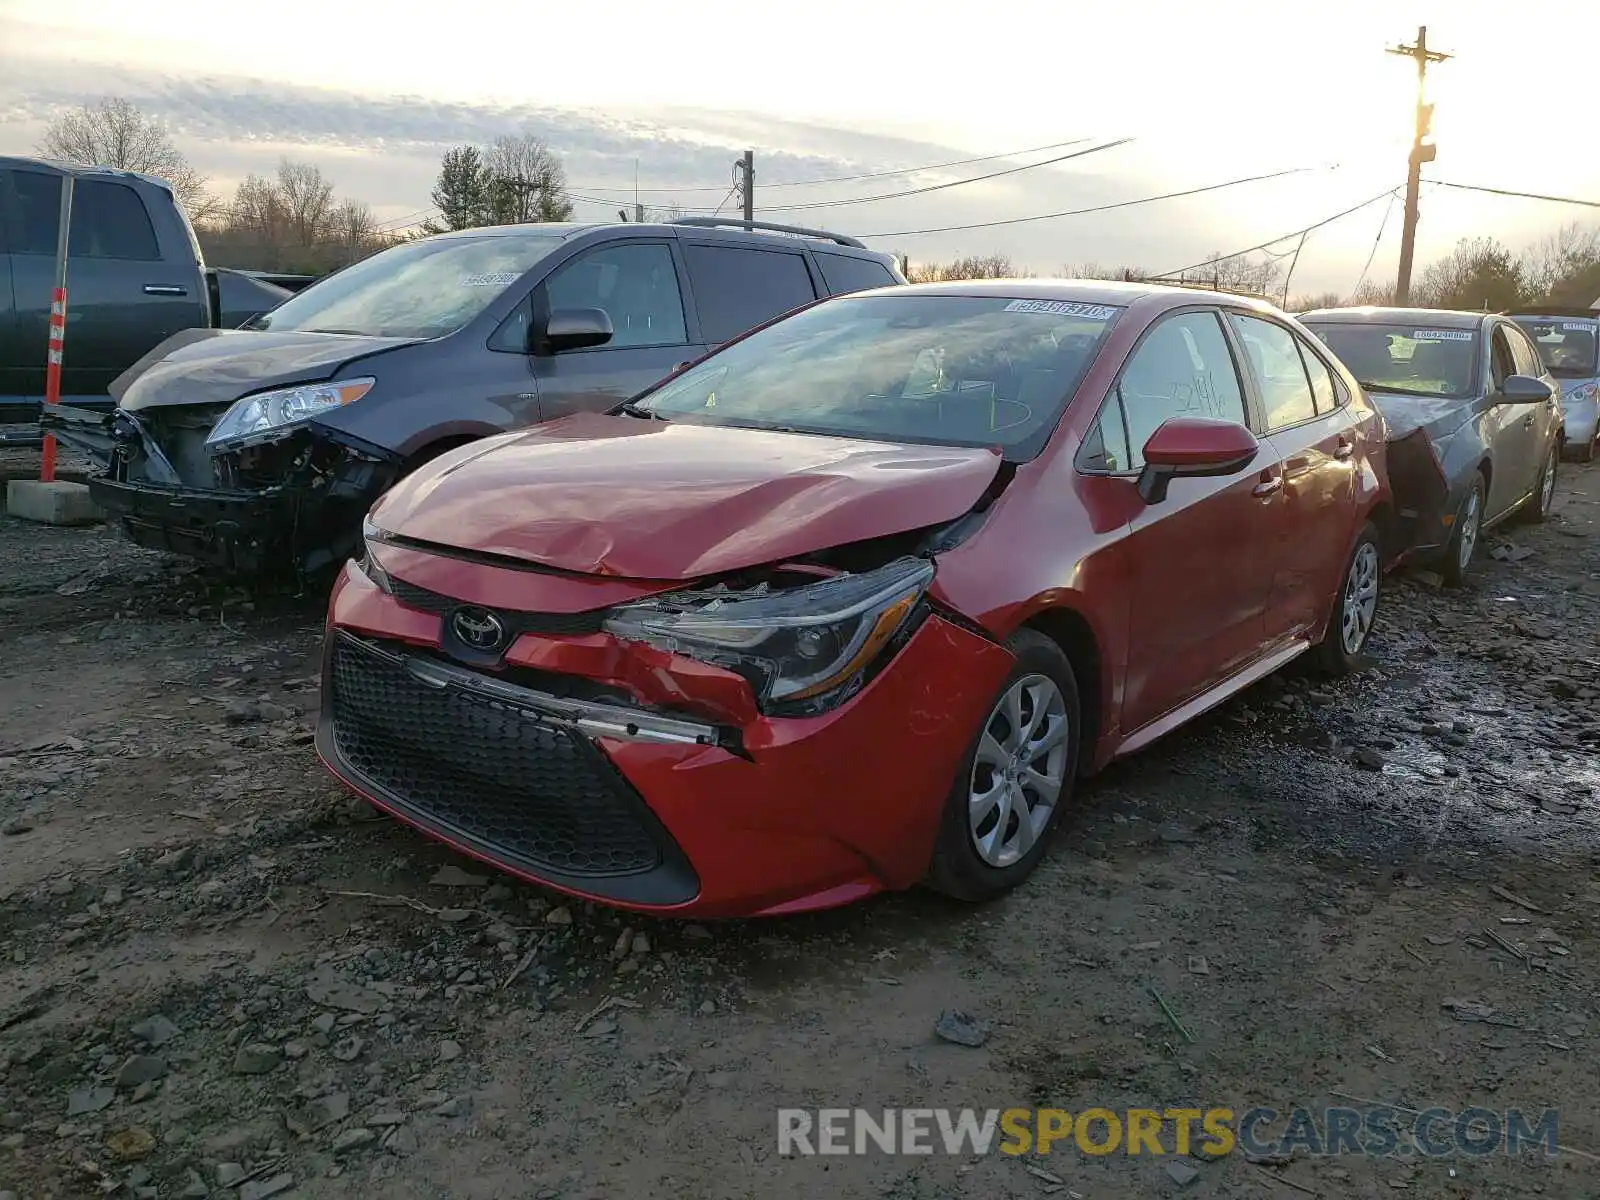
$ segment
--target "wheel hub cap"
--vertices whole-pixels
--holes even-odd
[[[1012,865],[1028,853],[1046,827],[1061,795],[1070,748],[1065,699],[1056,683],[1046,675],[1032,673],[1015,681],[999,698],[984,725],[969,784],[969,835],[980,860],[996,868]]]

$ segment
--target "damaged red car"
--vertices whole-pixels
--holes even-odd
[[[1389,508],[1382,421],[1340,364],[1290,317],[1246,298],[1158,286],[1014,281],[904,287],[820,302],[730,343],[609,414],[581,414],[451,451],[401,482],[371,510],[361,559],[347,564],[330,599],[319,753],[346,784],[418,830],[521,877],[600,902],[661,913],[740,916],[816,909],[923,882],[970,901],[1001,895],[1034,870],[1081,777],[1146,744],[1308,650],[1337,672],[1362,651],[1377,605]]]

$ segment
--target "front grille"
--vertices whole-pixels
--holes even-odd
[[[602,877],[649,872],[662,863],[662,844],[655,819],[630,785],[589,739],[536,721],[501,702],[453,688],[437,689],[415,678],[396,657],[340,635],[331,650],[329,681],[334,743],[346,764],[431,825],[481,843],[512,866],[573,876]]]
[[[512,634],[533,633],[538,634],[580,636],[600,632],[606,614],[604,610],[575,613],[551,613],[516,611],[496,609],[497,614]],[[429,590],[391,575],[390,581],[395,598],[406,606],[436,615],[443,616],[468,602]]]

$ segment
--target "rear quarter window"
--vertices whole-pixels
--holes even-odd
[[[838,295],[893,285],[897,282],[887,267],[877,261],[815,250],[814,255],[830,295]]]

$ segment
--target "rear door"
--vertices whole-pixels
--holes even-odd
[[[765,322],[815,300],[819,293],[802,250],[749,246],[733,242],[701,242],[685,239],[682,244],[693,298],[703,336],[711,349]]]
[[[1136,731],[1221,682],[1261,655],[1265,642],[1265,610],[1274,577],[1266,534],[1273,506],[1283,503],[1272,446],[1263,440],[1261,456],[1244,471],[1228,477],[1173,479],[1166,500],[1142,508],[1133,518],[1128,536],[1130,645],[1121,725],[1125,731]],[[1194,309],[1163,317],[1140,341],[1108,396],[1085,447],[1099,447],[1101,472],[1136,477],[1143,466],[1142,446],[1160,425],[1172,417],[1209,417],[1249,424],[1243,386],[1219,311]],[[1095,469],[1097,464],[1080,459],[1081,469]]]
[[[678,269],[670,240],[609,241],[590,248],[555,269],[533,294],[534,321],[544,322],[555,309],[600,308],[608,313],[615,333],[606,345],[530,359],[538,390],[540,418],[546,421],[578,411],[600,411],[612,407],[668,375],[675,367],[704,353],[702,345],[690,341]]]
[[[1342,576],[1345,556],[1355,535],[1356,495],[1354,471],[1355,435],[1335,376],[1313,346],[1285,325],[1256,314],[1230,312],[1227,319],[1241,347],[1259,399],[1263,428],[1282,466],[1282,502],[1268,508],[1274,576],[1266,618],[1268,638],[1273,641],[1308,636],[1326,615]]]
[[[115,180],[84,178],[74,188],[67,286],[69,305],[62,373],[63,400],[109,402],[106,392],[111,381],[166,337],[197,324],[204,298],[193,295],[192,263],[179,272],[163,261],[151,216],[137,189]],[[61,180],[60,175],[19,169],[10,173],[13,287],[17,311],[17,330],[23,352],[13,378],[27,396],[43,397],[49,308],[54,287]]]

